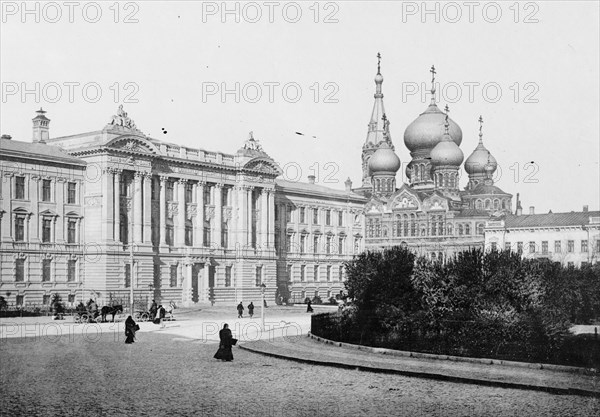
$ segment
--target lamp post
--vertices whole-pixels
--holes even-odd
[[[265,292],[266,286],[263,282],[261,285],[261,302],[262,300],[261,309],[261,328],[264,332],[265,326]]]
[[[130,200],[131,208],[131,213],[129,221],[130,226],[128,232],[130,237],[129,241],[130,241],[129,249],[130,263],[130,307],[131,310],[130,313],[133,318],[134,314],[134,295],[133,286],[134,264],[133,241],[133,230],[134,226],[133,219],[133,202],[134,201]]]

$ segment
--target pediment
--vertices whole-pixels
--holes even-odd
[[[448,203],[447,199],[441,196],[435,194],[423,201],[423,210],[428,211],[448,211]]]
[[[269,158],[262,157],[258,157],[249,161],[244,165],[243,169],[250,169],[262,172],[266,174],[277,176],[281,175],[282,171],[279,167],[274,161]]]
[[[145,139],[139,137],[129,136],[123,136],[125,137],[120,137],[113,140],[106,145],[110,148],[134,153],[152,155],[156,155],[160,154],[159,150],[151,143]]]

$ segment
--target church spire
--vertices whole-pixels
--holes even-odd
[[[389,122],[385,116],[385,112],[382,89],[383,77],[381,74],[381,54],[377,53],[377,73],[374,80],[376,85],[376,90],[374,96],[375,100],[368,128],[367,136],[364,147],[373,147],[386,140],[386,136],[389,136],[389,132],[386,132],[387,125]]]

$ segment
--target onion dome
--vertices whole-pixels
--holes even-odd
[[[453,140],[449,134],[445,133],[442,138],[442,141],[438,143],[430,153],[432,164],[436,166],[460,166],[464,159],[463,153]]]
[[[387,142],[382,142],[379,148],[372,156],[369,160],[369,169],[372,174],[388,174],[395,175],[401,166],[401,162],[399,158],[391,148]]]
[[[432,149],[440,142],[444,133],[444,128],[445,114],[439,109],[435,103],[431,103],[428,108],[407,127],[404,133],[404,142],[409,151],[413,152],[419,149]],[[462,130],[453,120],[449,119],[449,132],[453,142],[458,146],[462,141]]]
[[[479,141],[478,145],[473,152],[467,159],[465,163],[465,171],[470,175],[483,174],[488,172],[492,175],[497,168],[497,161],[485,147],[482,140],[482,125],[483,121],[481,115],[479,119],[480,124]]]

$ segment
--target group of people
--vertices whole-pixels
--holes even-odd
[[[240,301],[241,302],[237,305],[238,317],[239,318],[243,318],[244,307],[242,302]],[[251,303],[247,306],[248,310],[248,313],[251,319],[253,317],[254,311],[254,306],[253,302],[249,302]]]

